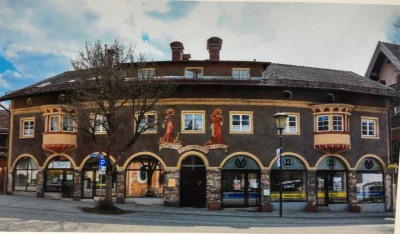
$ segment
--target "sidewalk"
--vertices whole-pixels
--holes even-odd
[[[131,211],[145,213],[171,214],[178,215],[218,216],[229,217],[260,218],[279,218],[279,211],[267,212],[259,212],[242,208],[226,208],[219,210],[209,210],[206,208],[169,207],[154,205],[141,205],[133,203],[129,203],[125,204],[117,204],[118,207],[122,209]],[[67,199],[57,200],[45,198],[39,198],[26,196],[8,195],[0,195],[0,205],[3,206],[18,207],[26,209],[30,209],[52,211],[59,211],[71,213],[78,213],[83,212],[79,207],[92,207],[96,204],[92,200],[80,201],[72,201],[72,199]],[[375,218],[395,218],[395,212],[369,213],[332,212],[325,211],[316,213],[296,211],[287,211],[283,210],[283,218],[308,219],[344,219]]]

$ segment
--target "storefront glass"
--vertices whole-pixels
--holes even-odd
[[[222,175],[222,185],[223,195],[222,199],[224,207],[243,207],[260,206],[260,174],[259,167],[256,162],[252,159],[244,156],[238,156],[230,159],[226,162],[223,168]]]
[[[45,174],[45,192],[58,192],[63,194],[63,197],[72,197],[73,193],[73,188],[74,172],[71,163],[67,158],[61,156],[56,158],[52,161],[49,164]]]
[[[100,175],[98,169],[98,160],[100,159],[93,157],[95,158],[92,158],[85,164],[84,169],[82,175],[83,175],[82,182],[82,197],[85,198],[93,198],[94,196],[98,196],[106,194],[105,193],[105,188],[106,184],[105,179],[105,175]],[[113,180],[112,184],[113,188],[112,193],[114,197],[115,194],[115,175],[113,175]],[[111,162],[111,166],[113,165]]]
[[[164,170],[162,165],[156,158],[149,156],[139,156],[131,161],[126,170],[126,197],[163,197],[163,176]]]
[[[38,168],[36,164],[31,158],[27,157],[25,157],[18,162],[16,167],[14,171],[14,190],[17,191],[27,191],[36,192],[37,190],[37,178]]]
[[[358,203],[384,203],[384,189],[383,174],[383,170],[379,162],[372,158],[364,158],[360,163],[357,169],[357,199]]]
[[[287,155],[282,157],[282,171],[283,175],[282,190],[282,201],[306,201],[307,197],[306,184],[306,169],[303,163],[296,157]],[[273,165],[271,172],[271,201],[279,201],[280,197],[280,168],[277,161]]]
[[[347,203],[347,179],[346,168],[343,162],[339,159],[335,157],[325,157],[319,164],[317,168],[317,199],[318,205],[322,206],[326,206],[327,204],[342,203]]]

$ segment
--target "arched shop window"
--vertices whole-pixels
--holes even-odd
[[[98,169],[98,163],[99,158],[93,157],[87,161],[83,169],[82,177],[82,197],[85,198],[92,198],[96,196],[104,195],[105,193],[105,188],[106,184],[105,179],[105,175],[100,175]],[[115,189],[116,185],[115,178],[116,180],[116,175],[114,174],[112,178],[113,178],[113,183],[112,181],[113,188],[112,193],[114,197],[115,194]],[[112,161],[111,163],[111,167],[113,165]]]
[[[140,156],[133,159],[128,166],[126,170],[126,197],[163,197],[163,179],[164,169],[162,165],[156,158],[149,156]]]
[[[222,169],[222,199],[223,207],[243,207],[260,206],[260,168],[256,161],[249,157],[245,156],[237,156],[229,159],[224,165]]]
[[[282,174],[283,179],[282,184],[282,201],[306,201],[307,197],[306,184],[306,169],[303,163],[296,157],[287,155],[282,158]],[[280,168],[276,160],[272,167],[270,176],[271,180],[271,201],[279,201],[280,197]]]
[[[372,158],[364,158],[359,164],[357,168],[357,199],[358,203],[384,203],[384,186],[383,173],[383,169],[380,163],[376,159]]]
[[[317,171],[317,197],[318,205],[325,205],[337,203],[347,203],[347,182],[346,167],[342,161],[336,157],[330,156],[325,158],[318,164]]]
[[[52,160],[49,164],[46,170],[45,177],[45,192],[58,192],[63,194],[63,197],[72,197],[73,193],[73,189],[74,173],[72,165],[70,161],[66,157],[60,156]]]
[[[36,164],[32,159],[28,157],[24,157],[18,162],[14,171],[14,190],[17,191],[27,191],[36,192],[37,190],[37,178],[38,168]]]

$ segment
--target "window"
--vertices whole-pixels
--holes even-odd
[[[94,128],[96,133],[106,133],[107,126],[108,126],[107,122],[107,118],[105,116],[101,115],[93,115],[95,116],[94,123]]]
[[[329,131],[329,117],[328,115],[324,115],[322,116],[318,116],[317,119],[318,132],[325,131]]]
[[[383,203],[384,201],[384,197],[383,174],[380,172],[371,173],[365,172],[366,173],[358,172],[357,175],[357,199],[358,203]]]
[[[144,130],[143,133],[157,133],[156,116],[156,112],[148,112],[150,113],[146,113],[142,116],[144,117],[138,121],[139,123],[138,131],[140,132],[140,131]]]
[[[131,161],[126,170],[126,197],[163,197],[163,186],[164,170],[162,164],[155,158],[148,156],[139,156]]]
[[[49,131],[52,132],[59,131],[59,116],[51,116],[49,117],[50,121],[50,126]]]
[[[138,72],[138,78],[142,79],[149,78],[153,78],[155,74],[155,69],[153,68],[140,68]]]
[[[233,68],[232,71],[232,75],[233,79],[249,79],[250,77],[250,69],[248,68]]]
[[[21,119],[21,132],[20,136],[23,137],[34,137],[34,122],[35,122],[33,118],[28,118],[30,119]]]
[[[333,131],[343,131],[343,116],[337,115],[333,115]]]
[[[378,119],[376,118],[362,117],[361,122],[362,138],[378,138],[378,131],[377,127]]]
[[[294,134],[300,134],[299,123],[299,114],[288,114],[287,122],[286,123],[285,127],[283,131],[283,133],[287,135]]]
[[[240,134],[253,133],[252,120],[253,113],[251,112],[230,112],[230,133],[238,133]]]
[[[14,190],[17,191],[25,191],[36,192],[37,190],[37,178],[38,168],[36,164],[31,158],[25,157],[19,161],[14,171]]]
[[[205,115],[204,111],[183,111],[182,114],[183,123],[182,130],[183,133],[204,133],[205,131],[204,115]]]
[[[203,76],[203,68],[199,67],[197,68],[185,68],[185,78],[202,78]]]
[[[282,156],[282,199],[285,201],[307,201],[307,183],[306,169],[303,163],[297,158],[293,156],[288,155],[286,156]],[[271,169],[271,201],[279,201],[280,181],[280,172],[281,172],[278,160],[274,162],[274,163]]]
[[[63,116],[63,131],[74,131],[74,121],[72,117],[73,116]]]

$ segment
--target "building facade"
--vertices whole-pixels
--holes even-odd
[[[8,111],[4,110],[0,110],[0,193],[4,194],[6,190],[7,174],[7,161],[8,147],[9,125],[9,115]]]
[[[155,203],[173,206],[207,207],[214,209],[229,207],[259,207],[267,211],[271,205],[276,210],[278,206],[280,185],[283,190],[283,210],[300,210],[324,207],[334,211],[383,211],[392,209],[392,177],[386,166],[391,163],[389,137],[389,110],[391,98],[397,95],[394,89],[351,72],[253,61],[233,61],[219,60],[223,40],[214,36],[206,42],[211,56],[206,60],[190,60],[190,54],[183,54],[183,43],[171,42],[172,61],[151,62],[157,65],[157,71],[151,66],[131,71],[138,76],[162,76],[173,79],[180,85],[172,96],[159,101],[153,111],[147,113],[145,121],[158,123],[141,135],[139,140],[130,150],[129,155],[118,162],[114,185],[114,193],[117,202]],[[74,78],[74,72],[67,72],[3,96],[0,100],[11,100],[11,119],[8,180],[8,193],[45,197],[83,199],[95,197],[102,193],[102,178],[99,174],[97,152],[90,140],[62,111],[60,100],[66,87]],[[289,116],[283,134],[282,169],[282,182],[276,154],[279,143],[279,138],[273,115],[278,112],[286,112]],[[133,116],[126,116],[126,130],[121,136],[121,140],[133,127]],[[105,130],[100,127],[96,130],[100,134]],[[151,173],[143,168],[152,167]]]

